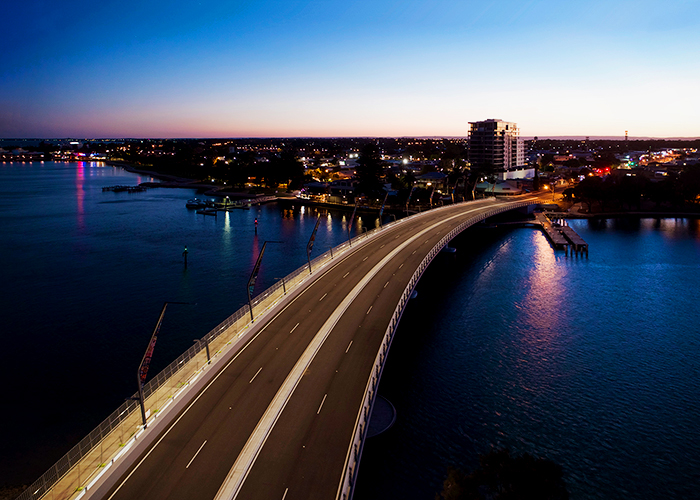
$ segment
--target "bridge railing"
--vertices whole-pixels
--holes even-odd
[[[144,429],[139,408],[138,394],[134,394],[109,416],[17,497],[18,500],[33,500],[46,496],[54,500],[78,499],[134,444]],[[210,362],[215,363],[223,352],[236,345],[253,325],[248,304],[246,304],[213,329],[145,384],[143,389],[148,426],[178,397],[181,391],[195,381]],[[311,261],[311,273],[307,264],[297,269],[252,299],[253,315],[256,320],[288,294],[309,282],[327,264],[368,240],[379,231],[404,223],[406,219],[399,219],[394,222],[367,231],[325,252]],[[208,345],[211,361],[207,359],[206,349]]]
[[[375,359],[365,391],[363,403],[357,416],[353,441],[346,457],[345,466],[337,497],[338,499],[347,500],[351,499],[355,484],[361,456],[367,433],[373,404],[376,399],[378,386],[382,375],[388,353],[402,315],[407,303],[421,276],[438,253],[457,235],[474,224],[505,211],[530,205],[530,202],[514,202],[502,207],[497,207],[486,213],[477,215],[463,222],[447,234],[435,245],[421,262],[406,286],[401,296],[388,325]]]
[[[125,402],[59,460],[19,496],[17,500],[32,500],[41,498],[45,495],[53,500],[77,499],[83,496],[95,483],[136,441],[144,429],[138,403],[138,394]],[[145,384],[143,389],[148,426],[181,394],[179,393],[199,377],[208,364],[217,362],[223,352],[237,345],[254,324],[251,318],[249,305],[246,304],[205,335],[196,343]],[[325,252],[311,261],[311,273],[307,264],[297,269],[252,299],[253,315],[256,320],[273,307],[288,294],[309,283],[324,266],[356,247],[362,245],[377,233],[410,220],[400,219],[363,233]],[[432,211],[447,210],[454,205],[446,205]],[[208,345],[211,360],[207,359],[206,349]]]

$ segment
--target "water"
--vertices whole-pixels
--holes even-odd
[[[573,499],[634,498],[697,498],[700,485],[700,404],[696,389],[700,367],[697,298],[700,294],[700,236],[696,220],[570,222],[590,245],[590,259],[566,258],[533,229],[470,230],[453,242],[457,255],[439,255],[419,284],[419,295],[407,307],[379,389],[399,410],[396,426],[383,435],[368,441],[362,460],[356,499],[434,498],[449,464],[473,469],[481,453],[496,445],[544,456],[561,464]],[[103,193],[100,187],[149,180],[116,168],[87,163],[0,164],[0,258],[3,280],[0,364],[6,412],[2,412],[3,443],[0,447],[0,485],[33,481],[135,390],[135,372],[164,300],[196,302],[196,306],[171,306],[167,311],[150,373],[154,374],[245,302],[245,283],[264,240],[284,241],[267,246],[257,290],[265,288],[306,261],[305,247],[316,219],[316,211],[300,206],[288,210],[277,204],[207,218],[183,208],[192,190],[158,189],[140,193]],[[345,239],[348,214],[330,213],[319,229],[314,255]],[[181,253],[187,244],[190,264],[185,271]],[[252,221],[260,220],[257,239]]]
[[[32,482],[136,390],[136,371],[164,301],[193,302],[197,305],[171,305],[166,313],[149,374],[155,374],[247,301],[246,285],[260,248],[266,240],[281,242],[268,244],[256,285],[257,294],[306,262],[306,246],[316,221],[317,211],[306,207],[276,204],[229,212],[215,217],[199,215],[185,208],[186,199],[196,196],[193,189],[154,189],[139,193],[102,192],[102,186],[133,185],[153,179],[96,163],[45,163],[0,163],[0,258],[3,284],[0,365],[4,401],[9,404],[0,421],[5,432],[0,454],[0,485]],[[347,239],[347,213],[331,212],[319,227],[312,257]],[[185,270],[182,252],[188,246],[188,266]],[[355,231],[364,222],[358,216]],[[259,221],[257,236],[253,221]]]
[[[440,255],[418,285],[418,298],[411,302],[400,325],[380,387],[380,393],[393,402],[399,414],[394,428],[366,444],[355,499],[432,498],[440,490],[448,465],[473,470],[478,464],[478,455],[497,445],[546,457],[563,466],[571,499],[700,498],[700,399],[697,388],[700,372],[700,316],[696,298],[700,295],[700,234],[697,220],[647,220],[573,221],[569,223],[590,245],[590,259],[568,258],[553,250],[540,232],[529,228],[471,230],[455,240],[456,256]]]

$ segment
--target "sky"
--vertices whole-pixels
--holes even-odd
[[[21,0],[4,6],[0,45],[0,138],[107,137],[276,137],[465,136],[469,122],[494,118],[517,123],[522,136],[623,136],[628,130],[630,137],[700,137],[700,0],[423,0],[315,0],[239,0],[224,1],[140,0],[62,1]]]

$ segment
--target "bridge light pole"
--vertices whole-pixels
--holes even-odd
[[[283,277],[281,278],[274,278],[277,279],[281,279],[282,282],[283,292],[286,296],[286,289],[285,278]]]
[[[252,272],[249,280],[247,284],[247,292],[251,321],[252,323],[254,320],[253,308],[252,301],[252,294],[254,290],[255,283],[260,267],[262,259],[267,243],[282,243],[282,241],[269,241],[265,240],[263,244]]]
[[[208,335],[207,335],[200,339],[193,339],[193,342],[199,343],[204,342],[207,358],[207,363],[210,364],[210,353],[209,348]]]
[[[357,209],[359,202],[359,197],[356,197],[355,201],[355,205],[349,222],[347,227],[348,235],[348,241],[350,246],[352,246],[352,242],[350,233],[355,217]]]
[[[411,191],[410,189],[409,195],[406,202],[406,214],[408,217],[408,213],[410,201],[413,193],[416,188],[416,186],[412,186]]]
[[[386,202],[388,198],[389,192],[387,191],[385,195],[385,197],[382,203],[379,213],[379,221],[380,229],[382,226],[382,216]]]
[[[150,339],[148,345],[137,371],[138,391],[138,395],[143,425],[146,429],[145,401],[143,389],[147,375],[148,370],[152,357],[158,334],[160,330],[165,312],[168,304],[191,304],[187,302],[164,302],[160,315]]]
[[[311,253],[314,243],[316,235],[317,230],[319,226],[322,214],[319,214],[313,230],[307,245],[307,255],[309,270],[310,275],[312,272],[311,262],[310,257]]]

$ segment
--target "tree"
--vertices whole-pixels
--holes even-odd
[[[616,157],[614,153],[610,151],[603,151],[605,152],[598,153],[594,156],[593,167],[600,169],[607,168],[611,168],[611,169],[620,165],[620,160]]]
[[[554,170],[553,164],[554,160],[554,154],[550,153],[545,153],[539,160],[539,164],[540,168],[543,172],[550,171]]]
[[[681,194],[683,202],[695,202],[700,194],[700,166],[695,166],[687,167],[680,173],[679,183],[681,187]]]
[[[574,188],[574,192],[576,199],[588,205],[588,211],[590,214],[594,202],[603,200],[603,182],[601,178],[596,176],[592,177],[587,177],[583,180]]]
[[[361,150],[358,160],[356,171],[357,178],[359,182],[358,187],[359,192],[367,196],[377,196],[382,189],[381,176],[383,172],[383,165],[377,145],[373,143],[367,143]]]
[[[626,202],[627,206],[631,211],[636,204],[637,209],[641,211],[641,206],[643,194],[646,190],[646,185],[648,181],[645,177],[637,176],[623,176],[616,187],[616,196],[623,207]]]
[[[533,191],[539,191],[540,189],[539,167],[536,163],[534,167],[533,187]]]
[[[674,183],[675,179],[671,178],[667,178],[659,182],[649,182],[647,185],[645,195],[655,203],[658,210],[661,207],[662,203],[668,202],[669,203],[673,203],[673,199]]]
[[[480,465],[474,472],[467,474],[457,469],[451,468],[443,485],[443,489],[438,499],[453,500],[567,500],[569,497],[563,477],[562,467],[550,460],[536,457],[526,453],[521,456],[511,456],[509,449],[496,449],[480,457]]]
[[[575,169],[581,167],[581,163],[579,159],[575,158],[570,158],[564,162],[564,166]]]
[[[291,149],[285,149],[280,155],[280,166],[283,173],[283,182],[288,182],[289,188],[296,187],[300,187],[303,183],[304,171],[304,167],[298,156],[297,152]]]

